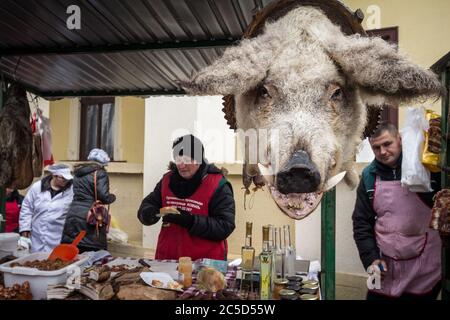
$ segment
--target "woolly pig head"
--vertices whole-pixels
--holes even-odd
[[[243,40],[237,45],[226,50],[222,57],[193,77],[183,88],[191,95],[234,95],[236,126],[246,142],[246,171],[251,176],[264,175],[269,185],[272,196],[279,207],[292,218],[300,219],[312,212],[319,202],[324,191],[336,183],[334,176],[345,171],[345,181],[352,187],[356,186],[358,178],[353,169],[354,160],[357,147],[361,140],[367,117],[366,104],[374,105],[395,104],[429,96],[438,96],[441,92],[441,85],[434,73],[422,69],[398,53],[395,48],[379,38],[369,38],[356,35],[347,36],[318,9],[310,7],[299,7],[273,22],[267,22],[263,30],[257,37]],[[252,143],[251,134],[256,136]]]

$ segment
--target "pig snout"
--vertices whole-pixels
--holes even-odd
[[[295,193],[307,193],[316,191],[320,183],[321,178],[316,166],[311,160],[308,154],[304,151],[296,151],[289,161],[276,175],[277,180],[277,188],[282,194]]]

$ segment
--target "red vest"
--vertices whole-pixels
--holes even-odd
[[[14,232],[19,226],[19,220],[20,208],[16,200],[12,201],[8,202],[6,202],[6,206],[5,210],[6,214],[6,219],[5,232]]]
[[[227,244],[226,240],[220,241],[214,241],[191,235],[186,228],[171,223],[167,226],[162,225],[159,237],[155,257],[155,259],[173,259],[178,260],[179,257],[187,256],[192,258],[193,261],[203,258],[207,258],[219,260],[223,260],[226,258]],[[170,172],[163,176],[161,192],[162,202],[162,207],[173,206],[189,212],[193,215],[199,215],[208,216],[208,211],[209,203],[223,176],[220,174],[207,174],[203,179],[200,185],[193,195],[185,199],[178,199],[169,188],[169,181],[172,173]]]

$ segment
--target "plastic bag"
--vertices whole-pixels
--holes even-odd
[[[440,162],[441,134],[440,123],[441,117],[436,113],[431,110],[426,110],[426,118],[429,123],[429,130],[425,134],[425,141],[421,161],[424,166],[432,172],[440,172]]]
[[[118,222],[116,218],[111,216],[111,220],[109,232],[107,235],[107,240],[113,242],[123,244],[127,244],[128,242],[128,234],[122,230],[121,230]]]
[[[119,229],[114,228],[110,228],[109,231],[109,233],[107,235],[107,240],[115,243],[126,244],[128,243],[128,234],[123,231]]]
[[[403,153],[402,164],[402,173],[401,182],[402,186],[407,187],[412,192],[428,192],[432,191],[430,180],[430,173],[421,162],[422,153],[424,141],[424,131],[429,129],[429,125],[425,117],[425,111],[423,107],[417,108],[408,107],[406,111],[406,115],[405,126],[401,132],[402,140],[402,149]]]

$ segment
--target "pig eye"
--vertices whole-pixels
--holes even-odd
[[[334,101],[341,100],[342,100],[344,96],[343,92],[341,88],[337,88],[337,90],[336,88],[331,96],[331,100],[336,100]]]
[[[267,89],[264,85],[262,85],[258,87],[258,96],[264,99],[271,98],[271,97]]]

